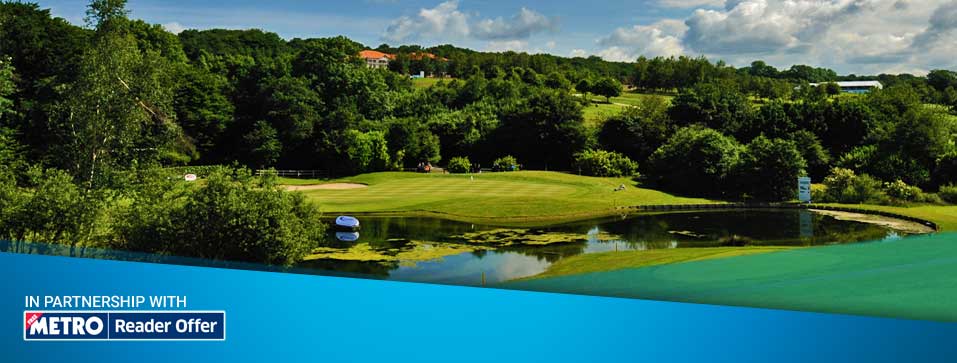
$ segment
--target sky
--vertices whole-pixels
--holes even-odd
[[[258,1],[162,0],[129,0],[128,6],[132,17],[163,25],[168,30],[223,28],[234,29],[257,28],[277,33],[287,39],[343,35],[369,46],[411,44],[425,45],[451,44],[482,51],[509,50],[569,56],[598,56],[611,61],[633,61],[640,56],[701,55],[740,67],[759,59],[782,69],[798,63],[831,68],[843,74],[911,73],[922,74],[933,69],[957,69],[957,0],[546,0],[363,0],[305,1],[283,0]],[[52,9],[53,14],[82,26],[86,0],[39,0],[41,7]]]

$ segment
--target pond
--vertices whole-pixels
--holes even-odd
[[[434,218],[408,217],[361,217],[362,230],[356,233],[330,232],[324,247],[319,249],[298,267],[361,275],[390,280],[467,285],[489,284],[536,275],[543,272],[553,263],[563,258],[580,254],[614,251],[732,246],[808,246],[896,239],[912,234],[929,232],[915,223],[885,219],[877,220],[860,215],[789,209],[784,210],[763,209],[759,210],[717,210],[630,215],[531,228],[514,228],[458,222]],[[867,224],[854,219],[868,220]]]

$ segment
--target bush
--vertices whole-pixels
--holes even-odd
[[[520,167],[516,158],[512,156],[508,155],[497,159],[493,162],[493,171],[503,172],[506,171],[519,171]]]
[[[883,190],[881,182],[865,174],[857,176],[852,169],[834,168],[829,176],[825,178],[824,183],[827,188],[824,194],[824,202],[851,203],[855,204],[862,203],[881,204],[887,202],[887,196]]]
[[[957,184],[949,184],[951,185],[941,186],[938,195],[941,199],[949,203],[953,204],[957,204]]]
[[[125,211],[116,228],[122,247],[131,250],[219,260],[242,261],[282,265],[290,265],[299,261],[324,239],[324,225],[319,221],[320,212],[299,193],[286,192],[276,184],[274,177],[255,178],[245,169],[235,170],[223,169],[211,174],[205,184],[189,184],[178,181],[158,180],[141,188],[130,209]]]
[[[919,201],[923,199],[923,191],[919,188],[915,186],[910,186],[900,179],[894,182],[884,183],[884,191],[889,197],[899,201],[907,201],[911,202],[915,201]]]
[[[587,150],[576,155],[575,164],[584,175],[604,177],[611,177],[634,176],[637,172],[638,164],[632,160],[618,153],[601,150]]]
[[[0,200],[4,205],[0,207],[0,238],[37,242],[67,244],[75,246],[92,241],[92,235],[96,226],[96,220],[102,211],[102,199],[78,187],[71,176],[62,170],[33,168],[28,171],[31,188],[17,188],[14,179],[8,176],[2,178],[0,189]]]
[[[451,173],[457,173],[459,174],[464,173],[468,173],[471,169],[471,163],[467,157],[454,157],[450,159],[446,169]]]

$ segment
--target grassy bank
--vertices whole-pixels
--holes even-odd
[[[775,252],[790,250],[795,247],[764,246],[760,247],[731,247],[664,249],[640,251],[626,251],[585,254],[564,258],[553,264],[543,273],[532,277],[532,279],[610,271],[626,268],[635,268],[696,261]]]
[[[489,173],[469,175],[401,173],[395,172],[366,174],[333,181],[337,183],[356,183],[368,185],[368,188],[345,190],[311,190],[302,192],[318,204],[325,213],[354,213],[419,214],[433,215],[468,221],[486,221],[490,219],[501,221],[541,221],[574,219],[613,214],[617,207],[645,204],[693,204],[710,202],[703,199],[677,197],[666,193],[637,187],[635,182],[627,178],[598,178],[543,171],[525,171],[510,173]],[[621,184],[628,186],[624,191],[613,191]]]
[[[957,206],[924,205],[920,206],[904,207],[869,205],[859,205],[829,204],[829,205],[887,212],[903,215],[930,221],[937,223],[942,231],[947,232],[957,231]]]

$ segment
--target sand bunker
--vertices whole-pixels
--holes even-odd
[[[347,183],[329,183],[331,184],[309,185],[290,185],[284,186],[286,190],[293,191],[325,190],[343,190],[358,189],[367,188],[368,186],[363,184]]]

